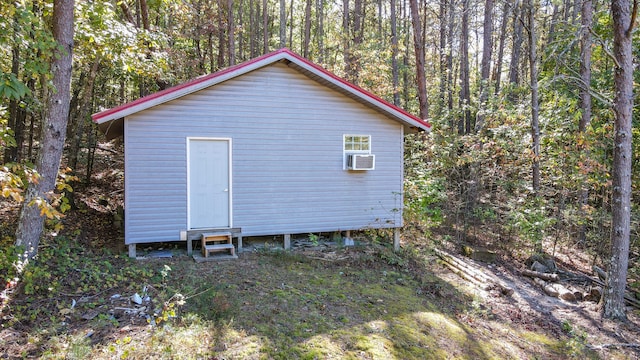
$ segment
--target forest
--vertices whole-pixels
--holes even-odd
[[[637,308],[624,306],[628,293],[640,303],[640,200],[634,196],[640,189],[640,147],[638,126],[640,107],[634,99],[639,82],[640,35],[637,30],[637,1],[621,0],[233,0],[127,0],[111,1],[33,0],[3,0],[0,9],[0,169],[2,223],[0,237],[0,270],[4,291],[1,298],[2,332],[17,325],[9,311],[28,311],[40,303],[25,301],[13,304],[10,294],[47,298],[35,284],[59,279],[42,267],[42,259],[64,256],[58,247],[85,252],[92,241],[86,234],[123,242],[117,233],[105,235],[86,230],[94,222],[82,201],[111,203],[103,216],[109,221],[118,215],[122,194],[102,177],[115,168],[121,167],[122,139],[107,140],[90,118],[93,114],[285,47],[340,77],[431,123],[431,132],[407,135],[405,142],[405,249],[432,249],[443,243],[492,247],[516,259],[544,253],[554,257],[564,249],[579,251],[589,272],[593,265],[606,271],[599,311],[603,317],[623,320],[637,317]],[[153,275],[126,263],[126,274],[167,283],[167,272]],[[382,250],[381,258],[393,265],[415,263]],[[167,295],[164,316],[182,303]],[[70,316],[73,308],[60,307],[48,318]],[[19,321],[27,329],[41,315],[32,313]],[[55,237],[86,239],[57,244]],[[229,298],[213,297],[229,308]],[[483,353],[484,358],[514,355]],[[292,354],[271,353],[267,357],[287,357]],[[478,353],[466,353],[462,357],[477,358]],[[626,348],[640,349],[636,341]],[[224,310],[215,319],[225,318]],[[103,243],[98,247],[118,247]],[[304,358],[304,351],[293,355]]]

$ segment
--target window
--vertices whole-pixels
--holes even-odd
[[[371,149],[370,147],[371,139],[371,135],[344,135],[344,149],[345,153],[370,153]]]
[[[350,165],[349,164],[349,159],[351,155],[356,154],[371,154],[371,135],[357,135],[347,134],[343,136],[343,169],[348,169]]]

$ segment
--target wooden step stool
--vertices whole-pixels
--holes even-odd
[[[231,232],[211,232],[209,233],[203,233],[201,237],[202,245],[202,252],[204,257],[207,258],[210,252],[230,251],[231,256],[235,256],[235,249],[232,243],[232,236]]]

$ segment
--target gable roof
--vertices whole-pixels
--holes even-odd
[[[404,124],[407,128],[429,131],[431,127],[429,123],[361,88],[348,82],[317,65],[285,48],[283,48],[248,61],[222,70],[152,94],[122,105],[93,114],[92,119],[106,135],[109,140],[123,134],[123,126],[122,119],[127,116],[195,92],[280,61],[314,80],[335,90]]]

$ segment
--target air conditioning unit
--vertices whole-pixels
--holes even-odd
[[[375,155],[369,154],[351,154],[348,158],[348,169],[353,170],[375,170]]]

